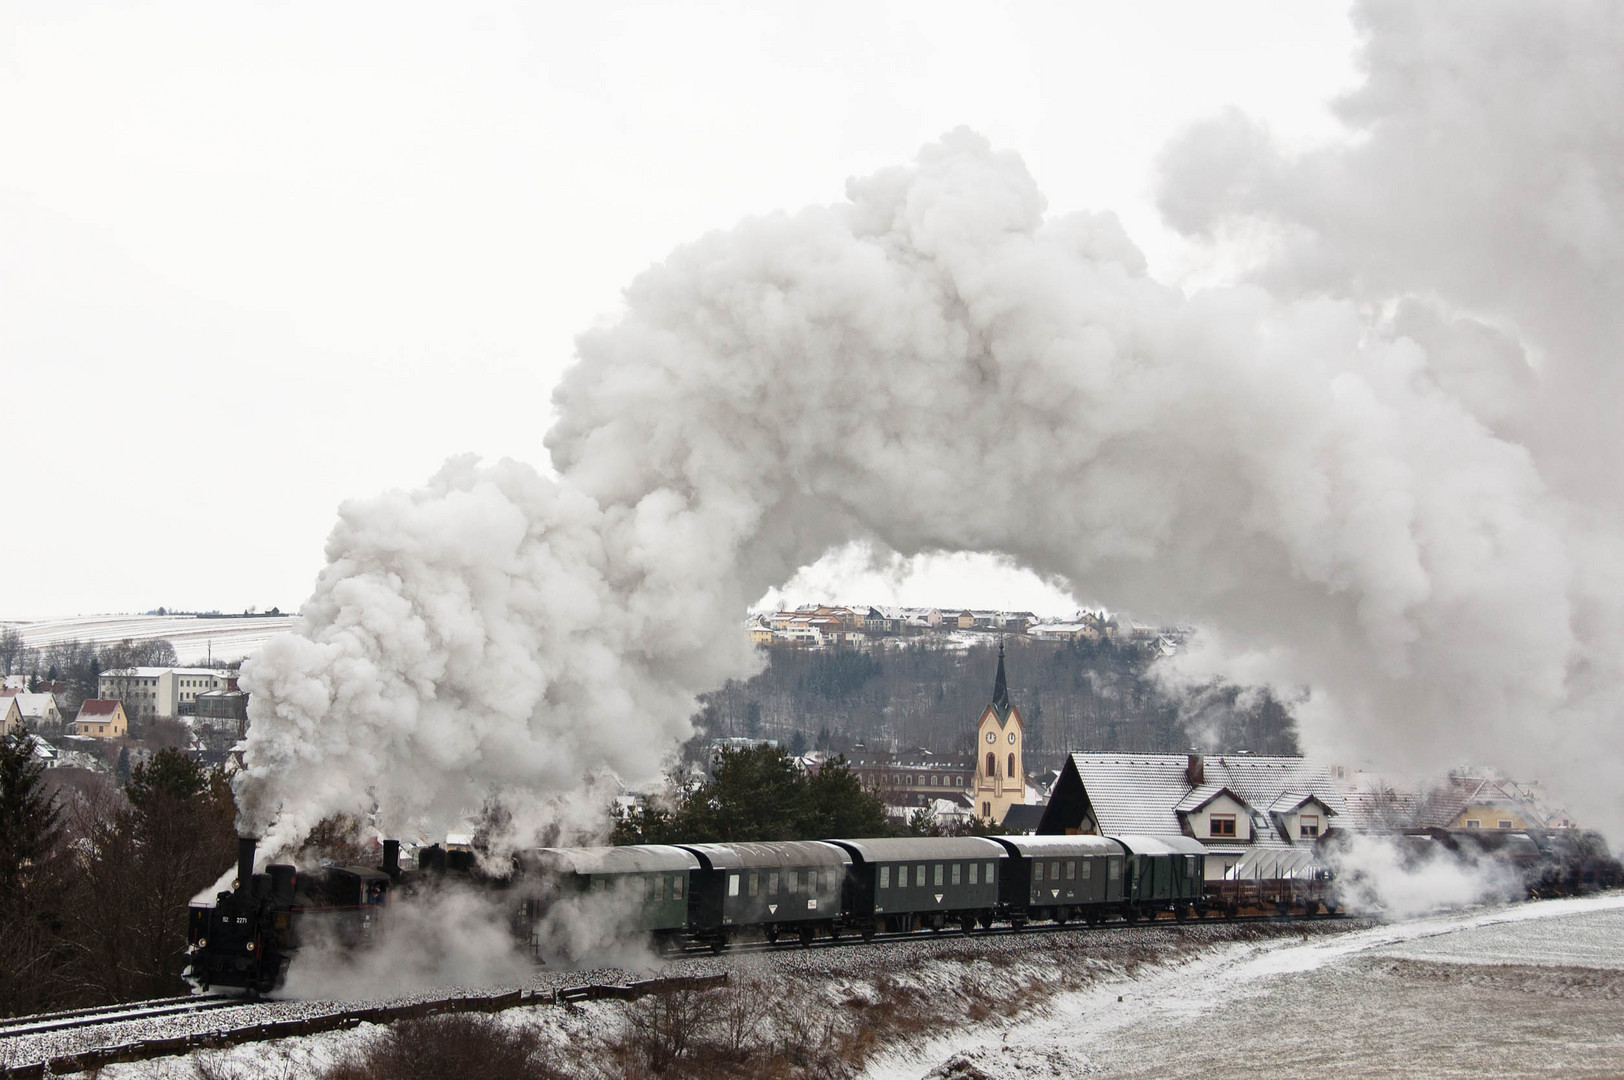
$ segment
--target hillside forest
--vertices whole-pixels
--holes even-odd
[[[765,648],[765,668],[748,680],[734,680],[702,698],[697,723],[702,741],[730,738],[771,739],[795,753],[821,749],[847,753],[925,749],[937,754],[969,752],[974,725],[991,698],[999,643],[990,639],[966,648],[938,636],[876,642],[867,649],[814,650],[792,647]],[[1052,643],[1009,638],[1003,644],[1010,697],[1025,721],[1028,759],[1033,765],[1055,763],[1066,753],[1079,750],[1154,753],[1182,752],[1193,745],[1211,753],[1247,750],[1260,754],[1298,754],[1295,722],[1286,704],[1270,693],[1218,681],[1199,687],[1174,687],[1161,679],[1155,646],[1111,641]]]

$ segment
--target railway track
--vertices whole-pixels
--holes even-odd
[[[0,1039],[46,1034],[60,1031],[185,1015],[244,1005],[243,999],[185,996],[14,1018],[0,1021]]]
[[[60,1031],[62,1027],[42,1028],[39,1024],[69,1024],[116,1010],[79,1010],[76,1016],[61,1014],[17,1018],[0,1027],[0,1080],[39,1080],[70,1073],[95,1072],[107,1066],[283,1038],[293,1038],[352,1028],[364,1023],[390,1023],[447,1013],[495,1013],[511,1008],[605,999],[630,1000],[686,987],[707,988],[727,982],[727,974],[716,976],[680,976],[623,985],[589,985],[551,990],[515,990],[490,994],[464,994],[401,1005],[364,1005],[329,1009],[318,1014],[294,1019],[230,1023],[211,1030],[92,1047],[69,1053],[26,1055],[22,1062],[13,1064],[2,1041],[9,1036]],[[124,1015],[100,1020],[104,1024],[174,1015],[179,999],[164,999],[119,1006]],[[191,999],[205,1006],[201,1011],[250,1004],[236,998]],[[27,1032],[8,1030],[33,1025]]]

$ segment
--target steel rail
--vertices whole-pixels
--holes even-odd
[[[135,1002],[93,1010],[78,1010],[63,1014],[13,1018],[0,1023],[0,1039],[45,1034],[60,1031],[162,1018],[248,1004],[243,999],[189,997],[181,999],[156,999],[152,1002]]]

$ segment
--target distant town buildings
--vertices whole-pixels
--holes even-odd
[[[923,636],[983,633],[1053,641],[1128,642],[1154,647],[1169,655],[1187,642],[1192,629],[1181,626],[1153,626],[1103,612],[1082,612],[1074,621],[1040,621],[1032,612],[908,607],[807,605],[791,610],[751,615],[745,629],[753,644],[760,646],[787,645],[813,648],[862,647],[888,639],[903,639]]]
[[[206,668],[154,667],[133,667],[102,672],[98,679],[98,697],[121,700],[132,718],[143,721],[159,718],[176,718],[195,714],[195,705],[200,695],[217,691],[236,690],[236,672]]]

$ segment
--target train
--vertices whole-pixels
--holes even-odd
[[[423,848],[413,869],[401,865],[397,841],[384,841],[381,866],[329,866],[305,875],[283,863],[254,874],[255,840],[239,840],[238,875],[231,889],[194,902],[189,913],[189,980],[195,988],[270,993],[280,986],[298,949],[319,940],[355,945],[375,934],[393,904],[452,882],[466,883],[493,895],[508,914],[516,942],[543,963],[561,960],[575,929],[590,926],[599,936],[646,941],[657,951],[724,950],[740,939],[811,944],[815,939],[957,929],[967,934],[1001,925],[1018,930],[1030,924],[1233,917],[1244,911],[1309,915],[1338,912],[1334,833],[1326,842],[1326,860],[1279,880],[1207,881],[1204,844],[1190,837],[1113,835],[916,837],[546,848],[518,852],[500,874],[481,867],[472,851]],[[1454,851],[1508,860],[1533,897],[1617,886],[1624,877],[1596,834],[1465,836],[1466,830],[1434,830],[1405,843],[1454,845]]]

